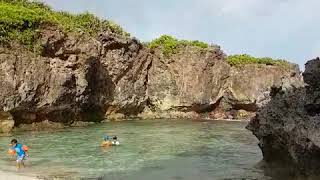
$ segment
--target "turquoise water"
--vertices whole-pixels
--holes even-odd
[[[72,128],[55,131],[17,133],[10,136],[0,137],[0,152],[4,155],[0,156],[0,170],[12,171],[16,173],[13,160],[6,156],[9,141],[14,137],[30,147],[30,157],[26,162],[27,168],[18,173],[64,178],[66,179],[95,178],[113,180],[125,179],[136,180],[191,180],[198,179],[202,180],[223,179],[269,179],[257,165],[262,158],[257,142],[250,132],[245,129],[246,122],[236,122],[216,121],[204,122],[184,120],[142,120],[136,121],[112,122],[81,128]],[[99,146],[105,133],[118,136],[121,145],[102,150]]]

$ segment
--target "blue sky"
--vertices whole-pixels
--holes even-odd
[[[245,53],[257,56],[267,56],[275,58],[283,58],[298,64],[303,68],[305,61],[320,55],[320,23],[319,25],[320,13],[317,12],[320,5],[320,0],[66,0],[42,0],[55,9],[60,10],[64,10],[76,13],[88,11],[102,18],[105,18],[113,21],[120,25],[133,36],[137,37],[142,41],[148,41],[157,37],[163,34],[169,34],[175,36],[180,39],[188,39],[206,41],[204,42],[220,45],[227,54],[234,54]]]

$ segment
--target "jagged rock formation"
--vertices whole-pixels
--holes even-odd
[[[231,115],[241,118],[254,115],[258,108],[263,104],[265,100],[270,98],[268,93],[273,85],[280,83],[283,78],[288,78],[292,76],[299,76],[299,69],[295,64],[290,68],[286,68],[274,66],[270,66],[255,64],[250,64],[240,67],[232,67],[230,74],[230,77],[225,87],[224,100],[223,98],[225,112],[231,112]],[[241,115],[241,110],[244,111],[244,115]],[[238,110],[240,113],[239,115]]]
[[[286,68],[278,66],[256,65],[245,65],[241,67],[231,67],[225,60],[225,56],[219,46],[213,46],[203,49],[190,46],[184,47],[177,52],[168,57],[163,55],[159,50],[151,51],[134,38],[125,37],[106,32],[100,33],[97,37],[93,37],[77,33],[64,33],[53,26],[47,26],[41,30],[40,36],[41,54],[29,51],[22,46],[17,44],[9,48],[5,46],[0,46],[0,123],[1,131],[8,132],[14,127],[41,122],[52,123],[62,123],[66,125],[78,125],[87,121],[101,121],[105,118],[110,119],[115,119],[132,117],[153,118],[175,118],[184,117],[193,118],[201,116],[214,119],[221,118],[240,118],[249,116],[256,111],[260,102],[266,98],[266,92],[270,90],[270,86],[279,82],[282,77],[289,77],[300,72],[294,67]]]
[[[319,94],[320,85],[319,81],[320,75],[320,59],[318,58],[307,62],[303,78],[306,84],[305,86],[299,79],[293,78],[284,80],[282,84],[272,88],[271,95],[272,98],[269,103],[259,110],[256,116],[252,119],[247,127],[258,138],[260,147],[262,151],[265,161],[269,163],[286,163],[287,165],[298,169],[300,173],[309,174],[319,173],[318,169],[320,168],[320,127]]]
[[[113,34],[103,33],[99,35],[96,39],[85,36],[81,37],[74,36],[73,34],[65,34],[54,28],[50,27],[43,30],[41,34],[41,41],[43,48],[42,55],[38,56],[32,53],[19,46],[8,48],[2,47],[0,50],[0,86],[0,107],[3,113],[12,115],[15,126],[48,120],[52,122],[61,122],[67,124],[71,124],[77,121],[100,121],[105,117],[105,113],[122,112],[125,114],[129,111],[132,114],[137,114],[144,106],[147,98],[145,94],[146,86],[147,69],[151,61],[148,52],[137,40],[123,37],[119,37]],[[10,121],[6,118],[5,122]],[[4,131],[9,130],[6,127]],[[11,127],[13,123],[9,123]]]
[[[148,107],[151,112],[156,113],[158,117],[164,116],[165,118],[166,113],[182,112],[201,112],[205,111],[218,101],[222,94],[223,87],[229,75],[230,67],[224,60],[225,55],[220,49],[219,47],[212,47],[209,49],[203,50],[196,47],[185,47],[176,54],[174,54],[169,57],[165,57],[159,52],[155,53],[151,68],[148,73],[147,94],[149,101]],[[175,114],[179,117],[179,113]]]
[[[150,118],[173,117],[192,117],[203,116],[207,118],[217,119],[224,118],[246,118],[253,115],[258,108],[260,102],[266,98],[271,86],[278,83],[284,78],[299,74],[299,69],[294,65],[290,68],[285,68],[277,66],[271,66],[255,64],[250,64],[237,67],[231,67],[225,60],[225,55],[218,46],[213,46],[208,49],[200,49],[196,47],[187,47],[180,49],[177,53],[167,57],[156,51],[148,75],[147,94],[148,98],[148,105],[142,116]]]

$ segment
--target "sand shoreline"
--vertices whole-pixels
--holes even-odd
[[[19,174],[12,172],[10,172],[0,171],[0,179],[3,180],[39,180],[36,176],[32,177],[34,176],[22,175],[24,174]]]

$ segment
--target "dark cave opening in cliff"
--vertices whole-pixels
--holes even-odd
[[[250,112],[256,112],[258,109],[257,105],[256,104],[256,103],[243,104],[239,103],[240,104],[235,104],[232,106],[234,110],[244,110]]]

